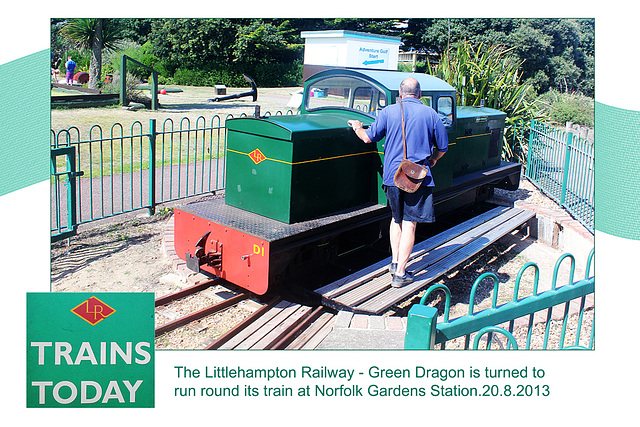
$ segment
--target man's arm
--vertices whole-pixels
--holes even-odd
[[[433,153],[429,159],[429,166],[433,168],[439,159],[442,158],[448,149],[448,135],[446,129],[440,119],[436,115],[433,133],[433,135],[435,142],[433,149]]]
[[[433,154],[432,155],[429,159],[429,165],[430,167],[434,167],[438,160],[444,156],[445,152],[437,151],[439,150],[434,150]]]
[[[370,143],[372,142],[363,127],[363,123],[358,120],[350,120],[346,123],[351,126],[355,133],[357,137],[363,141],[365,143]]]

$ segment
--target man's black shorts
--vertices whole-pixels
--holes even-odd
[[[399,224],[404,220],[412,222],[425,223],[435,222],[435,217],[433,203],[432,187],[426,186],[422,186],[414,193],[408,193],[401,190],[394,186],[388,186],[384,185],[384,190],[392,212],[392,216],[395,222]]]

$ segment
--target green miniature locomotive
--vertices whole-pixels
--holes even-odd
[[[390,213],[382,186],[384,139],[376,144],[365,144],[356,137],[346,121],[358,118],[366,126],[371,124],[380,110],[396,101],[401,81],[408,76],[415,77],[421,84],[423,100],[438,112],[448,132],[449,150],[432,171],[435,183],[434,202],[437,216],[485,197],[496,187],[517,189],[520,177],[520,165],[501,161],[501,144],[506,114],[489,108],[457,107],[455,90],[445,82],[430,75],[382,71],[332,69],[317,73],[306,81],[299,115],[281,115],[266,117],[246,117],[227,120],[226,179],[225,197],[190,204],[175,210],[175,250],[193,271],[206,271],[260,295],[298,277],[309,279],[309,273],[355,248],[374,244],[388,224]]]

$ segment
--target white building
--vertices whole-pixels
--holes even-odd
[[[325,69],[333,67],[390,70],[397,70],[398,62],[399,47],[402,43],[400,38],[396,37],[374,34],[343,30],[329,30],[325,31],[310,31],[301,33],[301,37],[305,39],[303,79]]]

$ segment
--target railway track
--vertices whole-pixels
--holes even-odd
[[[457,225],[441,224],[445,231],[430,230],[433,235],[417,244],[415,258],[419,261],[418,271],[428,267],[429,275],[421,274],[427,278],[405,289],[390,288],[390,276],[385,272],[390,259],[379,259],[380,255],[358,253],[358,259],[367,260],[365,269],[353,269],[354,264],[348,260],[341,261],[342,268],[336,268],[337,280],[331,280],[316,290],[312,298],[307,293],[291,292],[291,296],[282,295],[270,301],[262,300],[249,312],[245,311],[238,316],[228,315],[228,310],[237,310],[247,301],[254,301],[261,297],[219,278],[156,299],[157,319],[161,318],[163,308],[205,292],[212,286],[219,286],[225,290],[223,300],[218,302],[204,298],[196,304],[185,304],[189,310],[178,309],[173,313],[174,317],[156,328],[156,342],[159,349],[169,340],[164,334],[177,334],[177,330],[185,331],[190,341],[189,345],[181,338],[165,347],[212,349],[281,349],[316,348],[331,331],[336,310],[346,310],[356,313],[380,315],[384,312],[401,306],[400,302],[410,300],[412,295],[478,252],[502,235],[524,223],[530,216],[519,217],[521,210],[502,207],[487,207],[481,214],[474,212],[465,213],[456,221]],[[508,226],[491,238],[485,237],[486,232],[496,229],[496,224],[506,222]],[[383,302],[372,308],[360,305],[379,301]],[[481,241],[481,246],[470,247]],[[345,276],[343,271],[352,271]]]
[[[335,315],[323,306],[312,307],[284,300],[280,297],[275,297],[250,314],[226,332],[209,342],[200,343],[199,347],[209,350],[218,349],[302,349],[315,348],[331,330]],[[187,313],[158,325],[155,330],[156,339],[166,334],[205,320],[208,317],[237,306],[244,301],[250,300],[254,295],[249,292],[240,292],[221,301],[198,305],[197,309],[189,309]],[[179,304],[181,300],[195,296],[208,290],[213,286],[224,286],[227,282],[220,278],[216,278],[155,299],[156,319],[166,317],[162,310],[172,304]]]

